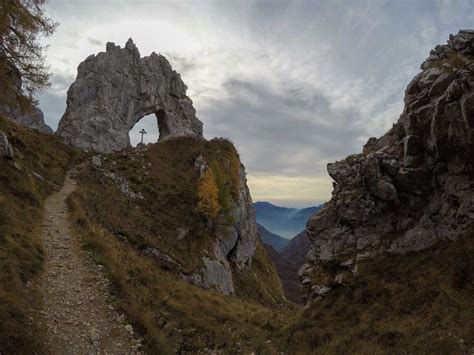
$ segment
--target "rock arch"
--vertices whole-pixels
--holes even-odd
[[[186,94],[187,87],[182,81],[180,76],[163,56],[153,53],[149,56],[141,58],[138,49],[130,38],[123,49],[109,42],[106,47],[106,51],[89,57],[79,65],[76,81],[70,87],[67,94],[67,108],[60,121],[57,133],[67,143],[87,151],[107,153],[130,147],[129,132],[137,122],[146,116],[155,113],[160,134],[160,140],[175,137],[185,136],[199,138],[203,137],[203,124],[197,117],[191,100]]]

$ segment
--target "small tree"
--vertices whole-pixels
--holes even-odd
[[[198,187],[198,195],[199,201],[197,207],[197,211],[206,217],[213,219],[217,217],[219,213],[220,209],[218,198],[218,188],[216,183],[216,179],[211,169],[208,169],[200,179]]]
[[[43,53],[44,49],[40,42],[39,37],[43,35],[47,36],[53,34],[57,24],[45,16],[43,9],[46,0],[0,0],[0,105],[16,106],[20,104],[23,108],[33,105],[32,92],[49,86],[49,75],[45,65]],[[22,90],[17,89],[22,85]]]

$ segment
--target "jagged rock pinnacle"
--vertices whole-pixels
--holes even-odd
[[[202,138],[203,124],[196,116],[192,101],[186,94],[187,87],[182,81],[180,76],[163,56],[154,54],[141,58],[138,49],[130,37],[123,49],[111,42],[107,43],[105,52],[90,56],[79,65],[76,80],[68,90],[66,111],[61,119],[57,133],[66,143],[84,150],[105,153],[124,149],[130,145],[128,133],[139,120],[149,114],[156,113],[161,139],[184,136]]]

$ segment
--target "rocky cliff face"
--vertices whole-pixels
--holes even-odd
[[[180,75],[172,69],[165,57],[154,53],[149,56],[141,58],[138,49],[130,38],[123,49],[112,43],[107,43],[106,51],[89,57],[79,65],[77,79],[68,90],[66,111],[59,124],[58,133],[66,143],[84,150],[106,153],[121,150],[130,146],[128,133],[139,120],[149,114],[156,113],[161,139],[185,136],[202,138],[202,122],[197,118],[190,98],[186,96],[187,87],[182,81]]]
[[[204,256],[202,259],[204,267],[190,276],[184,276],[185,279],[197,285],[207,288],[215,289],[226,294],[232,294],[235,290],[232,270],[237,270],[249,267],[255,254],[256,244],[258,239],[257,228],[255,220],[255,211],[246,181],[246,175],[244,165],[240,166],[238,197],[236,201],[232,201],[230,207],[233,223],[229,223],[223,215],[218,219],[216,228],[216,238],[212,252],[209,256]],[[203,172],[202,164],[206,165],[202,158],[203,157],[199,157],[200,164],[195,164],[198,170]]]
[[[39,108],[35,106],[29,109],[23,109],[19,104],[15,105],[10,105],[0,106],[0,114],[4,115],[7,118],[21,125],[32,128],[44,133],[53,133],[53,131],[45,122],[43,112]],[[13,78],[13,82],[15,85],[15,91],[12,95],[12,97],[16,97],[25,95],[22,89],[22,81],[20,74],[16,68],[12,68],[10,73]]]
[[[307,225],[307,231],[312,243],[308,263],[303,266],[300,273],[307,300],[322,297],[336,285],[343,283],[355,273],[361,260],[377,257],[384,253],[404,254],[429,248],[439,241],[448,239],[455,240],[474,220],[474,31],[464,30],[455,35],[451,35],[446,45],[437,46],[421,66],[422,71],[413,78],[405,91],[405,107],[399,119],[390,131],[380,138],[370,138],[361,154],[352,155],[343,160],[327,165],[328,172],[335,182],[331,200],[322,211],[311,217]],[[338,265],[334,269],[327,265]]]

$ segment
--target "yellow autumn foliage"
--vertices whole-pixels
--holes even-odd
[[[219,215],[220,207],[218,197],[218,188],[215,176],[212,170],[208,169],[200,179],[198,187],[198,195],[199,201],[197,207],[197,211],[205,216],[209,218],[215,218]]]

